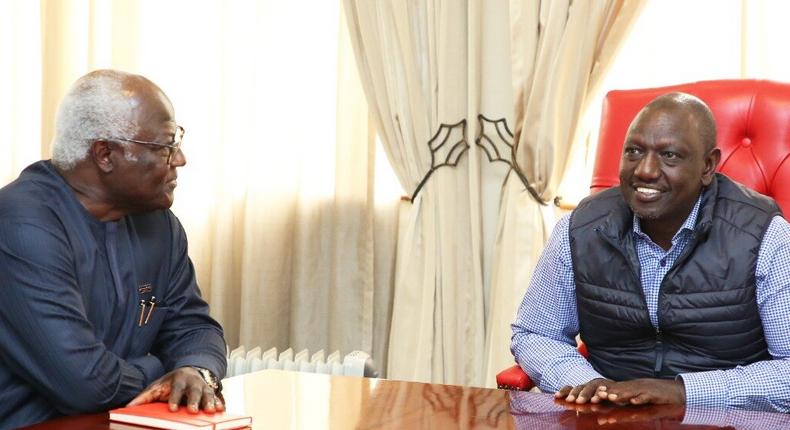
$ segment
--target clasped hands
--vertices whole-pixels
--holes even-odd
[[[673,404],[680,405],[685,404],[685,389],[682,380],[651,379],[647,378],[618,382],[603,378],[598,378],[576,387],[568,386],[563,387],[555,394],[555,398],[578,404],[609,402],[618,405]]]
[[[196,413],[202,410],[207,413],[222,412],[225,408],[221,394],[217,393],[206,383],[197,370],[191,367],[180,367],[166,374],[152,383],[131,401],[127,406],[132,406],[154,402],[168,402],[170,411],[175,412],[185,399],[188,412]]]

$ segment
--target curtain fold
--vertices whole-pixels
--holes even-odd
[[[510,0],[514,89],[516,93],[516,139],[518,143],[515,158],[530,183],[545,201],[551,202],[565,171],[568,159],[580,132],[579,120],[621,42],[645,3],[640,0],[571,1],[567,0],[538,1],[532,0]],[[523,185],[512,173],[506,181],[497,233],[492,284],[492,311],[490,315],[486,357],[487,384],[493,386],[495,373],[513,364],[512,355],[509,350],[510,326],[553,222],[554,214],[552,207],[543,207],[523,190]]]
[[[213,103],[186,107],[186,113],[200,119],[194,134],[205,138],[200,142],[184,148],[192,165],[184,169],[185,184],[195,184],[176,199],[176,212],[190,229],[193,258],[213,312],[228,329],[229,344],[255,346],[348,352],[358,349],[370,353],[378,364],[386,363],[386,342],[390,325],[375,316],[390,312],[399,194],[380,202],[375,201],[375,138],[339,4],[329,2],[316,6],[315,15],[305,17],[299,5],[265,1],[237,3],[211,2],[211,13],[193,17],[195,27],[209,29],[192,45],[218,61],[205,68],[199,55],[184,65],[205,82],[215,82],[209,93]],[[313,30],[307,35],[292,23],[298,21]],[[174,96],[191,101],[197,95],[183,92]],[[175,72],[164,79],[177,79]],[[197,203],[200,210],[188,210]]]
[[[173,210],[185,226],[198,281],[215,317],[222,323],[231,349],[238,345],[335,351],[364,350],[380,365],[386,365],[400,191],[376,199],[375,137],[339,2],[316,2],[308,15],[302,6],[277,0],[140,2],[135,0],[0,1],[0,51],[7,60],[0,65],[0,109],[0,150],[0,179],[3,185],[15,178],[26,165],[49,154],[56,106],[74,79],[95,68],[116,68],[144,75],[162,87],[174,104],[178,120],[187,130],[184,147],[188,165],[179,170],[179,183]]]
[[[433,173],[401,216],[389,350],[388,376],[392,378],[449,383],[478,385],[483,382],[482,353],[485,336],[486,291],[484,284],[489,266],[500,188],[506,168],[488,163],[475,144],[478,128],[478,114],[483,113],[496,118],[512,116],[512,98],[510,94],[510,66],[507,58],[496,55],[509,40],[500,19],[507,16],[507,2],[407,1],[346,0],[345,4],[359,71],[371,111],[389,159],[404,189],[414,192],[432,166],[457,161],[457,165],[442,167]]]
[[[15,2],[0,2],[0,54],[4,60],[0,64],[0,155],[0,186],[12,181],[23,168],[39,158],[42,150],[41,137],[41,115],[42,58],[41,53],[42,39],[40,27],[29,23],[39,23],[41,14],[41,5],[35,2]]]

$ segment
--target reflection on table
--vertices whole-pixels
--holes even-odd
[[[790,415],[737,411],[686,410],[682,407],[668,406],[617,407],[604,405],[574,406],[555,401],[551,395],[478,388],[270,370],[266,370],[223,380],[228,412],[252,415],[254,429],[330,429],[334,430],[403,429],[591,429],[595,428],[616,429],[709,429],[727,425],[731,428],[762,429],[790,428]],[[36,429],[110,429],[106,414],[64,418],[32,427]]]
[[[598,428],[615,429],[663,429],[709,429],[716,428],[765,430],[790,428],[790,415],[777,413],[737,410],[716,410],[670,405],[634,406],[621,407],[610,404],[595,404],[577,405],[556,401],[549,395],[525,392],[510,392],[510,410],[517,429],[536,429],[547,430],[572,428],[577,429]]]
[[[435,384],[426,384],[374,379],[276,371],[264,371],[237,378],[231,378],[223,382],[229,412],[252,414],[255,429],[260,424],[262,428],[333,429],[438,429],[447,428],[514,429],[510,415],[506,391]]]

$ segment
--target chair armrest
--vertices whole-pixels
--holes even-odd
[[[528,375],[522,370],[518,364],[517,364],[505,370],[504,370],[497,374],[496,379],[497,385],[499,389],[518,390],[525,391],[531,389],[534,385]]]

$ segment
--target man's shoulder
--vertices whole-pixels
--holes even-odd
[[[577,205],[577,209],[598,205],[608,205],[623,200],[621,191],[619,186],[614,186],[586,197]]]
[[[17,179],[0,189],[0,220],[7,221],[33,221],[40,218],[49,219],[55,216],[55,207],[63,203],[63,190],[56,181],[48,172],[44,162],[38,162],[31,165],[23,171]]]
[[[572,213],[570,219],[570,229],[576,229],[600,221],[616,211],[620,211],[625,205],[619,186],[615,186],[584,198],[577,206]]]
[[[721,173],[716,174],[717,185],[719,189],[717,197],[721,200],[726,200],[740,205],[744,205],[752,207],[757,210],[771,214],[777,213],[781,214],[781,210],[776,203],[771,197],[764,195],[736,181]]]
[[[65,220],[65,216],[70,190],[58,184],[58,179],[44,162],[37,162],[27,167],[17,179],[0,189],[0,233],[5,247],[27,255],[40,254],[40,256],[57,249],[68,241],[68,233]]]

